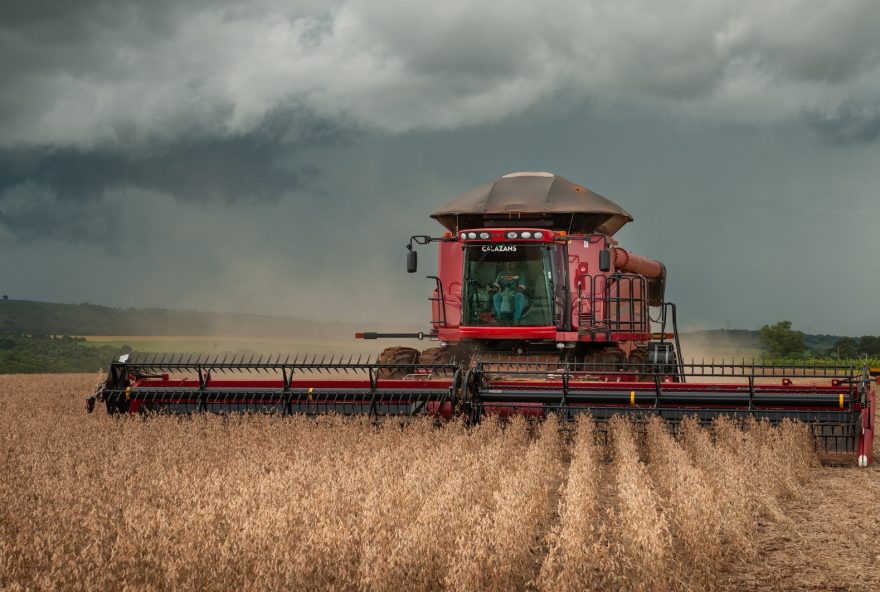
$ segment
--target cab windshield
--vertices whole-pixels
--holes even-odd
[[[549,326],[554,324],[551,252],[547,246],[534,245],[494,244],[465,246],[462,326],[509,326],[513,325],[530,326]]]

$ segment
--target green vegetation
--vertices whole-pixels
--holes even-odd
[[[851,366],[858,369],[867,366],[870,368],[876,368],[880,367],[880,358],[844,358],[813,356],[802,356],[798,357],[775,358],[771,357],[763,359],[767,363],[798,366],[801,365],[812,365],[821,366],[825,365],[842,366]]]
[[[873,366],[880,364],[880,337],[872,336],[864,336],[860,338],[827,336],[810,336],[793,329],[791,321],[782,321],[771,326],[766,324],[758,332],[758,336],[767,354],[775,361],[822,363],[852,363],[857,365],[867,363]]]
[[[43,336],[20,334],[0,334],[0,373],[53,373],[76,372],[95,372],[102,368],[106,368],[110,361],[132,350],[127,347],[83,347],[84,338],[64,336]]]
[[[759,338],[771,356],[778,357],[784,357],[806,353],[807,349],[804,340],[804,335],[801,331],[793,330],[791,321],[781,321],[772,326],[768,325],[764,325],[758,332]]]
[[[870,358],[880,358],[880,337],[874,336],[863,336],[858,339],[847,337],[843,337],[838,339],[832,348],[831,353],[837,357],[846,358],[857,358],[866,356]]]

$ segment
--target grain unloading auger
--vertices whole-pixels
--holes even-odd
[[[873,393],[865,370],[836,366],[785,366],[681,363],[675,304],[665,300],[666,268],[662,263],[624,250],[612,236],[633,217],[616,204],[586,188],[549,173],[513,173],[467,192],[431,215],[447,229],[441,236],[413,235],[407,247],[407,271],[417,271],[416,245],[438,244],[438,269],[432,280],[430,330],[416,333],[362,332],[358,338],[431,339],[438,346],[423,350],[399,345],[385,349],[376,361],[275,356],[271,358],[180,355],[133,356],[113,363],[108,376],[88,404],[103,400],[109,413],[156,411],[184,412],[221,411],[362,415],[376,418],[421,415],[477,421],[488,414],[544,417],[553,411],[569,418],[588,411],[600,422],[617,413],[637,417],[658,413],[675,425],[684,415],[695,415],[705,422],[717,416],[754,417],[775,422],[787,418],[810,422],[818,446],[824,451],[857,455],[861,464],[870,462],[874,418]]]

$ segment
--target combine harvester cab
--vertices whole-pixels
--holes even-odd
[[[809,426],[817,452],[831,462],[853,459],[862,467],[872,464],[875,395],[867,368],[811,364],[785,365],[756,363],[694,362],[678,365],[676,374],[670,375],[665,368],[650,364],[559,364],[548,372],[547,363],[514,362],[504,367],[494,360],[487,365],[477,364],[470,381],[470,393],[464,404],[471,421],[478,421],[487,414],[506,416],[518,414],[539,418],[554,414],[569,421],[584,413],[590,414],[599,426],[599,432],[605,434],[604,424],[613,416],[627,416],[639,423],[652,416],[661,416],[675,431],[685,417],[695,417],[705,425],[722,416],[745,423],[752,419],[777,424],[785,420],[804,422]]]
[[[97,402],[103,402],[109,414],[159,412],[182,413],[205,412],[247,412],[314,415],[328,414],[369,416],[378,419],[390,416],[410,417],[428,415],[447,419],[452,417],[460,384],[461,370],[454,364],[414,365],[405,366],[373,363],[359,358],[337,359],[313,356],[284,356],[168,354],[126,355],[111,364],[108,376],[87,403],[90,412]],[[403,373],[403,378],[385,378]]]

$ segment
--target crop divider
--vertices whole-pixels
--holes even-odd
[[[293,376],[293,371],[292,368],[289,374],[286,367],[282,367],[283,392],[282,415],[288,415],[292,413],[291,400],[292,393],[291,392],[291,388]]]
[[[198,410],[201,412],[207,412],[207,394],[206,390],[210,379],[210,370],[205,371],[200,364],[197,368],[199,385],[198,400]]]
[[[568,406],[568,401],[569,381],[570,373],[567,364],[563,371],[562,378],[562,396],[559,410],[565,409],[566,420],[571,420],[571,411]]]
[[[372,368],[368,368],[369,381],[369,385],[371,397],[368,416],[373,417],[378,417],[378,410],[376,406],[377,389],[378,373]]]
[[[654,377],[655,389],[655,395],[654,408],[657,414],[661,415],[660,407],[661,393],[662,393],[661,376],[655,373],[653,379]]]

